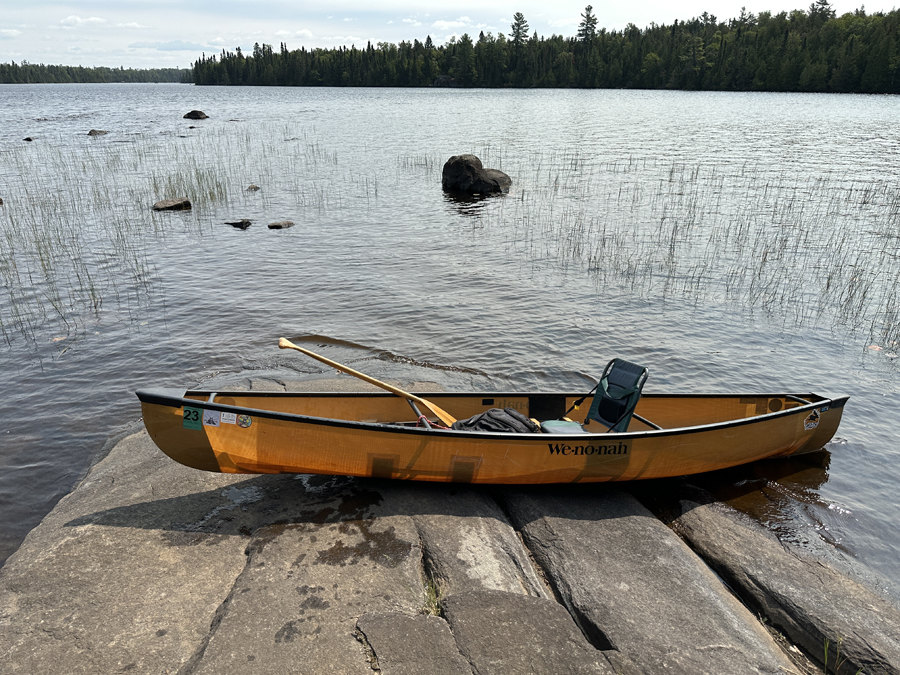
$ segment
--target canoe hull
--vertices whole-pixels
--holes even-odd
[[[448,482],[499,484],[528,484],[621,481],[677,476],[712,471],[771,457],[787,456],[817,450],[831,440],[838,427],[846,397],[828,398],[806,394],[808,404],[798,404],[788,395],[644,397],[637,411],[665,428],[657,431],[635,421],[625,434],[591,433],[571,435],[472,433],[396,426],[399,421],[411,417],[405,400],[384,394],[309,394],[264,396],[241,392],[139,392],[145,425],[153,441],[171,458],[191,468],[228,473],[306,473]],[[506,403],[528,414],[536,409],[570,404],[578,394],[427,394],[428,398],[460,419]],[[707,423],[671,426],[675,418]],[[742,409],[739,419],[719,420]]]

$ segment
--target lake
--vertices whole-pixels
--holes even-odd
[[[154,386],[208,386],[244,375],[281,381],[333,374],[311,359],[276,348],[282,334],[381,380],[430,382],[454,390],[591,388],[608,359],[618,355],[651,368],[646,392],[806,392],[851,394],[836,439],[824,451],[802,459],[763,462],[706,479],[716,494],[763,523],[783,539],[827,557],[875,589],[900,601],[900,555],[897,444],[900,335],[900,101],[884,96],[636,91],[210,88],[181,85],[2,85],[0,89],[0,385],[0,561],[12,553],[30,529],[82,478],[107,441],[135,427],[141,414],[134,390]],[[509,195],[459,202],[440,191],[441,168],[449,156],[470,152],[513,177]],[[155,200],[190,196],[191,212],[154,213]],[[272,231],[265,224],[289,218],[292,229]],[[244,217],[254,222],[246,231],[224,224]],[[193,108],[207,112],[207,121],[182,119]]]

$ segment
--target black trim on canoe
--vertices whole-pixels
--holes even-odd
[[[752,417],[703,425],[656,430],[615,433],[585,433],[567,434],[483,432],[448,430],[436,428],[406,427],[392,424],[341,420],[270,411],[240,406],[233,406],[186,398],[188,395],[209,397],[209,395],[271,398],[276,397],[394,397],[396,394],[376,392],[268,392],[186,390],[157,388],[136,391],[140,402],[179,408],[186,406],[211,410],[248,414],[263,418],[345,428],[364,429],[400,433],[439,435],[464,435],[468,438],[497,440],[506,437],[555,440],[585,441],[589,439],[634,439],[649,436],[673,436],[758,423],[763,417],[772,419],[799,414],[824,407],[842,408],[850,396],[838,396]],[[445,392],[425,392],[429,398],[464,397],[468,396],[486,398],[546,396],[547,392],[524,393]],[[669,398],[733,398],[737,397],[774,398],[796,395],[782,393],[768,394],[736,394],[726,393],[704,394],[660,394],[646,394],[644,398],[662,397]],[[583,394],[558,392],[553,395],[578,397]]]

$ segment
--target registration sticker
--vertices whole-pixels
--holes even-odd
[[[221,413],[219,411],[209,410],[204,410],[203,417],[203,426],[209,426],[216,427],[220,426],[220,417]]]
[[[183,410],[183,428],[197,430],[202,430],[201,413],[201,409],[189,407],[185,407]]]
[[[236,424],[237,420],[237,416],[236,413],[222,412],[221,415],[221,424]]]

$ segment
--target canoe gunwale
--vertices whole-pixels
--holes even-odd
[[[637,439],[649,437],[675,436],[762,423],[823,408],[842,408],[848,399],[847,395],[827,397],[798,406],[764,414],[702,425],[613,433],[580,433],[570,434],[477,432],[435,428],[407,427],[389,423],[344,420],[272,411],[263,409],[229,405],[186,398],[188,395],[208,397],[212,394],[226,396],[271,398],[339,397],[391,397],[395,394],[376,392],[266,392],[161,389],[148,389],[135,392],[141,402],[178,408],[189,407],[224,412],[246,414],[263,418],[299,423],[375,431],[398,434],[414,434],[454,438],[462,437],[489,440],[518,439],[588,441]],[[799,395],[780,392],[744,394],[726,393],[702,394],[645,394],[646,398],[660,397],[677,398],[791,397],[797,399]],[[468,396],[487,398],[542,396],[549,392],[515,393],[474,392],[427,392],[429,398]],[[570,392],[550,392],[554,395],[581,396]]]

